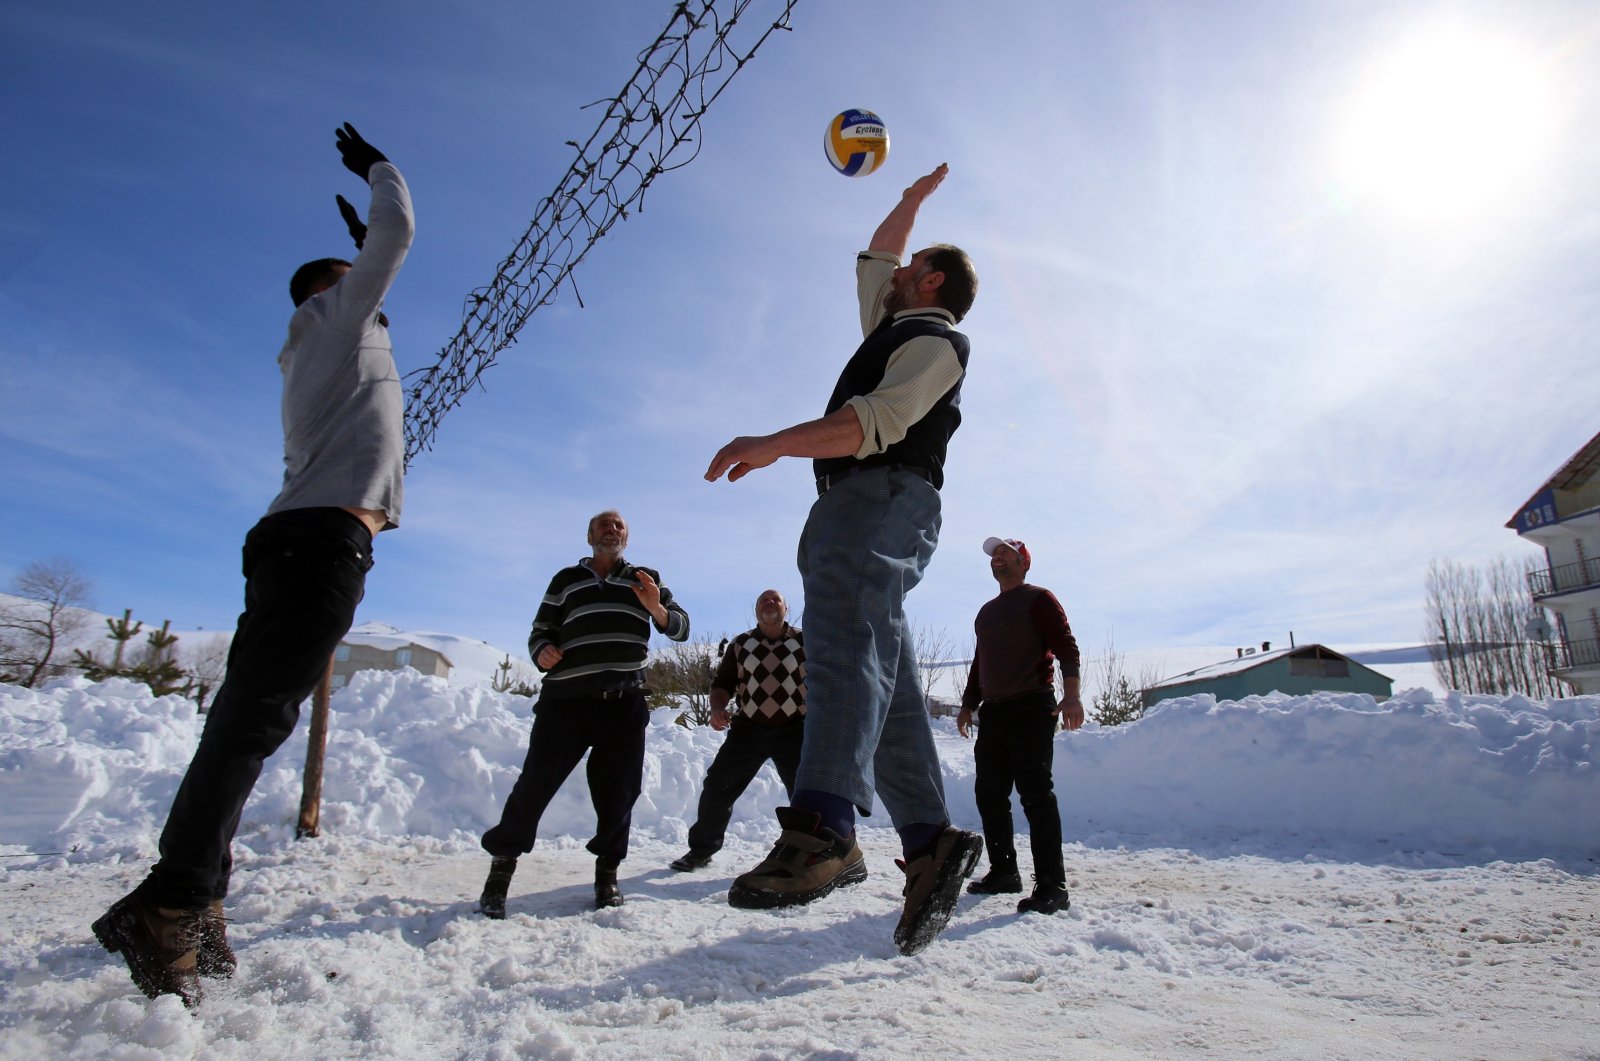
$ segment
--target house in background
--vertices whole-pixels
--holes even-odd
[[[1392,695],[1393,680],[1340,653],[1316,643],[1273,651],[1267,642],[1259,649],[1239,649],[1236,658],[1171,677],[1141,692],[1146,709],[1165,699],[1211,693],[1219,701],[1277,692],[1289,695],[1303,695],[1315,692],[1342,692],[1365,693],[1382,702]]]
[[[367,634],[351,634],[335,648],[331,687],[335,689],[344,687],[356,672],[366,670],[401,670],[409,667],[426,676],[448,677],[453,665],[449,659],[436,650],[399,637]]]
[[[1525,540],[1545,549],[1546,565],[1530,573],[1529,588],[1534,603],[1554,614],[1555,622],[1528,630],[1535,639],[1549,642],[1551,674],[1570,685],[1577,694],[1600,693],[1600,435],[1594,437],[1555,472],[1506,525]]]

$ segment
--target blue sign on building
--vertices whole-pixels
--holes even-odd
[[[1534,496],[1516,517],[1516,529],[1519,534],[1524,534],[1531,530],[1558,522],[1558,518],[1552,489],[1547,487]]]

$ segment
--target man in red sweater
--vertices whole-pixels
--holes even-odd
[[[1078,647],[1061,605],[1050,591],[1024,582],[1032,559],[1025,542],[991,537],[982,544],[1001,593],[982,607],[975,620],[976,647],[957,722],[960,733],[967,737],[975,712],[982,715],[975,749],[976,797],[991,867],[986,877],[969,883],[968,892],[980,894],[1019,893],[1022,888],[1015,849],[1010,797],[1014,785],[1029,823],[1035,883],[1032,894],[1018,902],[1018,911],[1051,914],[1070,905],[1065,881],[1061,821],[1052,778],[1054,739],[1058,726],[1074,731],[1083,724]],[[1058,703],[1054,691],[1052,665],[1059,661],[1064,691]]]

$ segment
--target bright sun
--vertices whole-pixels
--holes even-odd
[[[1425,221],[1454,221],[1499,204],[1510,205],[1526,188],[1547,149],[1551,103],[1546,73],[1531,55],[1505,39],[1459,26],[1438,26],[1401,41],[1381,55],[1363,75],[1345,109],[1337,147],[1342,188],[1356,201],[1380,204],[1403,217]]]

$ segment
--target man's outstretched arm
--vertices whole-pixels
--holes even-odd
[[[706,481],[715,482],[726,472],[729,482],[738,480],[750,471],[768,466],[783,456],[814,458],[853,456],[861,447],[865,438],[860,419],[853,406],[847,405],[823,418],[802,423],[765,436],[740,436],[724,446],[714,457],[705,475]]]
[[[888,253],[903,259],[919,208],[940,184],[948,172],[948,165],[941,163],[934,171],[918,179],[903,192],[901,199],[880,224],[874,233],[868,247],[868,251]]]

